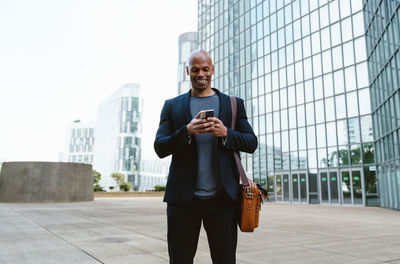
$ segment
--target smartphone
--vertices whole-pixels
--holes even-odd
[[[208,110],[204,110],[200,111],[200,118],[203,119],[207,119],[209,117],[214,117],[214,109],[210,109]]]

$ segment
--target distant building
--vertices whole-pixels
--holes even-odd
[[[111,186],[118,190],[115,181],[110,175],[114,172],[122,172],[125,176],[125,180],[131,183],[135,191],[139,188],[139,184],[138,173],[140,165],[141,155],[141,137],[142,125],[141,121],[143,101],[140,97],[140,84],[126,84],[114,93],[102,103],[98,108],[96,124],[96,144],[94,150],[94,160],[93,167],[102,174],[100,184],[109,192]]]
[[[165,159],[159,160],[142,160],[141,163],[139,175],[139,187],[138,191],[147,191],[154,190],[155,185],[166,186],[167,177],[168,177],[169,166],[171,161],[170,157]]]
[[[186,67],[188,60],[189,55],[197,48],[197,32],[187,32],[179,35],[178,66],[178,95],[185,93],[190,90],[191,86],[190,85],[190,80],[186,73]]]
[[[91,164],[93,163],[93,149],[95,141],[94,138],[94,132],[95,122],[80,122],[80,120],[77,120],[70,124],[67,129],[67,133],[65,145],[65,150],[61,158],[60,155],[59,159],[66,162],[73,162]]]

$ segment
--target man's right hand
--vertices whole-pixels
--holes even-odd
[[[213,128],[214,122],[212,121],[208,121],[205,119],[200,119],[200,111],[191,121],[187,126],[187,131],[189,136],[202,134],[205,133],[210,132]]]

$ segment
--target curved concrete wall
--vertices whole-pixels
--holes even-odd
[[[65,202],[92,201],[94,196],[93,189],[93,184],[92,165],[76,163],[48,162],[4,162],[0,174],[0,202],[21,202],[25,203],[44,202]]]

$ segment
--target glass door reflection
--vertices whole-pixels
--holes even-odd
[[[299,189],[298,174],[291,174],[292,180],[292,202],[299,202]]]
[[[321,202],[324,203],[329,203],[329,195],[328,186],[328,182],[327,177],[328,179],[328,173],[326,172],[322,172],[320,173],[320,177],[321,195]]]
[[[358,171],[353,171],[351,172],[352,186],[353,200],[353,204],[363,204],[363,195],[361,179],[361,171],[356,170]]]
[[[306,174],[304,173],[300,173],[300,192],[301,202],[303,203],[307,202],[307,189]]]
[[[283,174],[283,183],[282,187],[283,186],[282,190],[283,196],[283,201],[289,201],[289,175],[287,174]]]
[[[343,204],[352,204],[352,200],[351,195],[352,197],[351,190],[352,190],[351,185],[350,172],[348,171],[341,171],[341,182],[342,198]]]
[[[330,202],[333,204],[338,204],[339,202],[338,184],[337,173],[336,171],[330,171],[329,174],[330,193]]]
[[[276,187],[275,190],[276,196],[275,194],[276,198],[276,201],[282,201],[282,176],[281,174],[277,174],[275,179],[276,183],[275,182]]]

